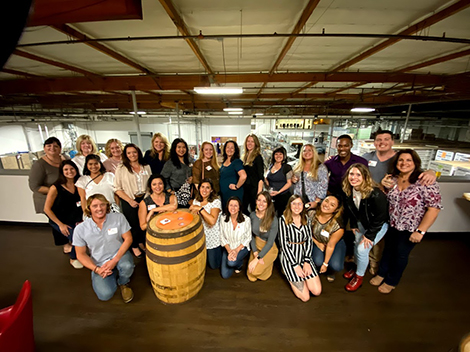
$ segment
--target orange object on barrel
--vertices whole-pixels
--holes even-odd
[[[186,209],[180,209],[175,212],[170,212],[159,214],[151,219],[148,225],[146,246],[147,264],[152,286],[157,297],[164,303],[173,304],[185,302],[195,296],[203,286],[206,264],[206,251],[204,229],[199,215],[193,215]]]

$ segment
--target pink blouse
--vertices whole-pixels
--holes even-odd
[[[396,186],[388,192],[387,197],[389,202],[390,224],[391,226],[400,231],[406,231],[413,232],[417,229],[423,218],[427,208],[442,208],[441,199],[440,188],[437,182],[429,186],[422,185],[419,180],[407,188],[401,191]]]

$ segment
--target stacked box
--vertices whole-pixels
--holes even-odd
[[[19,169],[19,165],[17,159],[15,155],[11,155],[7,156],[2,156],[1,159],[3,169]]]
[[[463,169],[465,169],[470,168],[470,163],[468,162],[452,161],[440,161],[434,160],[436,161],[431,161],[429,165],[429,169],[433,170],[440,173],[441,176],[454,176],[454,175],[456,171],[459,167]]]
[[[470,160],[470,154],[466,153],[458,152],[456,152],[453,160],[456,161],[462,161],[469,162]]]

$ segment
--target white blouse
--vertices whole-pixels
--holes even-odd
[[[216,222],[211,228],[203,219],[203,224],[206,241],[206,249],[212,249],[216,248],[220,246],[220,212]],[[213,208],[220,209],[223,207],[221,206],[221,202],[219,198],[218,198],[213,201],[205,205],[204,208],[209,214]],[[202,203],[194,199],[193,204],[200,206]]]
[[[221,213],[220,224],[221,236],[220,243],[223,248],[228,244],[231,249],[235,249],[241,244],[246,247],[250,251],[250,244],[252,236],[251,226],[251,222],[250,218],[243,214],[245,221],[241,223],[237,224],[236,228],[234,231],[232,221],[225,222],[225,215]]]
[[[114,190],[113,186],[115,177],[113,173],[107,172],[103,174],[103,177],[99,183],[95,183],[89,175],[81,176],[75,184],[79,188],[84,189],[86,194],[86,199],[95,194],[103,194],[110,204],[115,203],[114,194]]]

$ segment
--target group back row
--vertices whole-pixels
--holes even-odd
[[[200,215],[204,224],[209,267],[220,269],[222,277],[227,278],[242,269],[244,258],[250,253],[247,276],[252,281],[269,279],[280,246],[282,268],[296,296],[305,301],[321,292],[319,273],[325,273],[328,281],[336,279],[334,273],[343,269],[348,244],[354,253],[356,267],[342,275],[349,280],[345,288],[352,293],[360,288],[368,265],[374,277],[370,281],[382,293],[389,293],[396,287],[408,262],[409,253],[434,222],[442,206],[439,188],[433,171],[422,171],[420,157],[412,149],[393,151],[393,134],[389,131],[378,131],[374,140],[376,150],[361,157],[351,153],[353,142],[348,134],[337,138],[337,155],[321,164],[314,146],[308,143],[302,147],[298,163],[292,168],[286,161],[286,151],[283,147],[275,148],[266,173],[257,135],[251,134],[245,138],[242,157],[237,142],[228,141],[223,145],[222,164],[218,164],[215,146],[207,141],[202,144],[198,160],[192,160],[186,142],[179,137],[171,143],[159,132],[152,137],[152,148],[144,154],[134,143],[124,146],[118,139],[107,141],[104,155],[99,152],[90,136],[82,135],[76,140],[77,154],[71,161],[63,161],[60,141],[52,136],[44,144],[45,156],[33,165],[30,176],[30,184],[37,212],[45,212],[53,228],[55,244],[64,246],[64,252],[70,252],[71,264],[77,268],[83,267],[76,255],[71,239],[75,226],[82,221],[83,211],[88,214],[87,201],[91,195],[103,194],[113,213],[122,212],[130,226],[132,237],[131,251],[139,258],[145,250],[145,231],[149,220],[154,214],[184,208]],[[348,223],[354,239],[351,244],[344,240],[345,227]]]

